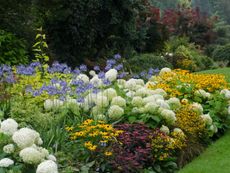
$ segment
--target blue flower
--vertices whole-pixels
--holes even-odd
[[[109,79],[105,79],[103,80],[103,84],[105,84],[107,86],[111,85],[111,81],[107,80]]]
[[[114,59],[118,60],[121,59],[121,55],[119,54],[115,54],[114,57]]]
[[[76,67],[74,71],[73,69],[73,73],[77,75],[78,75],[82,72],[77,68]]]
[[[80,65],[79,69],[82,71],[86,72],[87,70],[87,66],[83,64],[81,65]]]
[[[98,66],[94,66],[94,70],[96,71],[100,71],[100,67]]]
[[[85,98],[81,97],[77,99],[77,102],[80,103],[84,103],[84,99]]]
[[[117,71],[119,71],[123,69],[123,64],[118,64],[118,65],[114,67]]]
[[[104,72],[100,72],[98,75],[99,80],[100,79],[104,79],[105,77],[105,73]]]
[[[121,72],[123,73],[118,74],[118,79],[124,79],[122,78],[126,77],[127,73],[126,75],[126,72]]]

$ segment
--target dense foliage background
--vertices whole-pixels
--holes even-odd
[[[218,58],[215,52],[223,50],[219,46],[224,46],[229,43],[230,38],[229,29],[230,18],[229,14],[230,10],[230,5],[228,0],[222,0],[218,1],[210,0],[131,0],[124,1],[120,0],[115,1],[111,0],[106,1],[102,0],[75,1],[71,0],[52,0],[48,1],[42,0],[13,0],[9,2],[1,0],[0,11],[0,28],[6,35],[12,34],[16,37],[11,39],[12,43],[7,42],[12,47],[17,39],[21,41],[10,54],[13,59],[19,59],[13,63],[18,64],[25,61],[25,59],[34,59],[32,51],[32,47],[36,33],[36,29],[42,27],[46,37],[49,49],[50,62],[57,61],[65,62],[72,66],[72,67],[82,63],[92,66],[97,62],[103,64],[103,60],[119,52],[128,60],[138,56],[140,60],[143,54],[150,53],[152,58],[162,56],[164,60],[165,53],[171,53],[166,51],[165,43],[176,36],[188,38],[188,42],[194,43],[198,52],[220,61],[217,65],[227,66],[229,59]],[[6,51],[2,47],[6,45],[5,37],[1,33],[1,50],[3,50],[1,56],[1,63],[7,63],[7,55],[3,55]],[[217,44],[219,50],[215,50]]]

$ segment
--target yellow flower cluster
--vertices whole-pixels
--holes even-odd
[[[160,132],[156,132],[153,138],[152,137],[152,141],[153,155],[155,160],[159,160],[161,161],[167,159],[178,149],[182,149],[185,145],[185,138],[186,138],[184,134],[180,133],[174,132],[171,133],[171,136],[169,136],[164,133]]]
[[[206,126],[204,121],[201,117],[201,116],[196,113],[192,110],[191,109],[191,105],[187,104],[188,105],[183,105],[176,113],[177,120],[176,122],[176,126],[178,127],[189,137],[196,140],[197,139],[201,138],[205,135],[206,137],[207,133]]]
[[[199,89],[202,89],[208,92],[213,92],[216,90],[224,89],[229,87],[224,75],[216,74],[204,74],[190,73],[189,71],[177,69],[171,72],[167,73],[165,73],[154,78],[154,81],[158,84],[154,85],[150,83],[148,84],[148,88],[153,89],[161,88],[165,90],[169,95],[173,97],[177,97],[183,95],[185,94],[181,91],[181,87],[185,86],[186,88],[191,87],[193,92]]]
[[[78,140],[84,143],[84,147],[91,151],[96,151],[97,149],[108,148],[109,144],[116,141],[116,137],[120,135],[120,134],[124,132],[121,130],[117,130],[112,127],[112,125],[108,124],[107,124],[103,121],[96,121],[91,119],[87,119],[80,125],[75,128],[77,129],[76,131],[72,128],[74,127],[66,127],[66,129],[69,133],[70,131],[70,139],[73,140]],[[112,154],[112,152],[104,150],[103,151],[104,155],[107,156],[111,156]]]

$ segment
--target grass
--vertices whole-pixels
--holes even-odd
[[[223,137],[216,142],[211,145],[206,149],[204,153],[203,153],[189,164],[187,165],[181,170],[177,173],[229,173],[230,171],[230,129]],[[216,74],[214,73],[220,74],[224,74],[229,83],[230,81],[230,68],[222,68],[220,69],[210,70],[199,72],[201,73],[205,73]]]

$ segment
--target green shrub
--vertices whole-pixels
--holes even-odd
[[[230,43],[228,44],[227,44],[223,46],[217,46],[213,52],[212,57],[215,59],[213,60],[221,61],[225,61],[228,65],[230,61]]]
[[[172,67],[172,65],[164,59],[164,57],[158,55],[152,54],[140,54],[135,56],[130,59],[128,59],[128,65],[130,68],[132,72],[137,73],[142,72],[144,68],[146,70],[150,68],[158,68],[160,69],[166,67]]]
[[[24,40],[18,38],[12,34],[4,31],[5,30],[0,30],[0,64],[16,65],[17,64],[24,64],[28,62],[28,58],[25,44]]]
[[[179,68],[188,70],[193,71],[198,71],[208,69],[213,67],[214,63],[212,59],[205,55],[204,55],[202,51],[196,48],[195,44],[191,43],[189,43],[189,39],[186,37],[171,37],[171,39],[165,43],[165,46],[164,51],[166,60],[172,64],[174,68]]]

